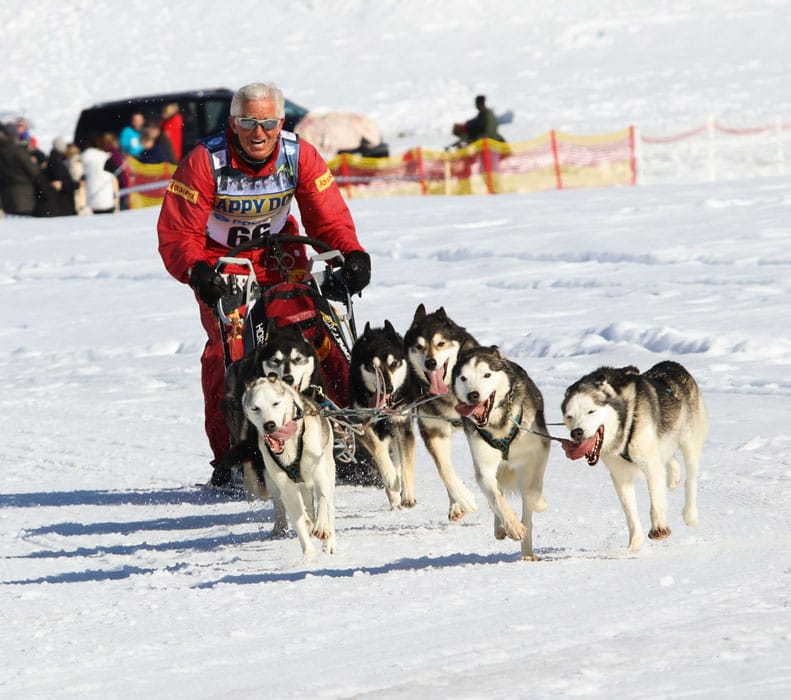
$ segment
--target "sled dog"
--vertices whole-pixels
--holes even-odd
[[[629,532],[629,552],[637,552],[645,540],[636,505],[634,478],[639,475],[646,477],[649,493],[651,526],[648,535],[652,540],[670,537],[667,515],[667,490],[677,488],[681,482],[681,468],[675,454],[680,450],[685,462],[686,475],[683,520],[689,526],[698,526],[697,490],[699,466],[703,446],[708,436],[707,410],[697,384],[685,368],[676,362],[663,361],[642,374],[633,366],[619,368],[601,367],[568,387],[561,405],[565,424],[571,436],[563,445],[569,459],[585,458],[592,467],[601,458],[609,470],[615,489],[624,511]]]
[[[403,338],[410,365],[416,380],[419,394],[432,400],[420,404],[417,412],[419,432],[447,490],[450,504],[448,517],[452,521],[460,520],[466,513],[478,511],[475,497],[457,475],[451,463],[451,437],[454,430],[462,427],[459,415],[455,410],[456,400],[449,386],[453,369],[461,350],[479,345],[477,341],[463,328],[450,319],[442,306],[431,314],[427,312],[422,302],[417,308],[410,326]]]
[[[504,357],[496,346],[465,349],[461,352],[453,371],[453,390],[459,402],[455,409],[463,418],[463,426],[474,464],[476,479],[494,514],[494,534],[497,539],[509,538],[521,541],[521,552],[523,560],[536,560],[532,542],[532,512],[544,512],[547,506],[543,493],[543,481],[550,450],[550,441],[547,436],[542,394],[523,368]],[[520,520],[504,496],[508,492],[517,492],[521,498],[522,515]]]
[[[221,405],[230,433],[232,449],[229,455],[229,461],[241,464],[243,468],[245,492],[249,501],[256,499],[268,500],[270,496],[265,479],[264,463],[258,448],[258,437],[243,413],[242,398],[247,386],[259,377],[275,376],[314,399],[325,391],[324,382],[315,350],[296,327],[279,328],[271,322],[266,331],[264,342],[227,368],[225,379],[225,393]],[[282,501],[273,495],[275,522],[272,534],[276,536],[285,534],[287,527],[286,513]],[[248,477],[258,473],[258,478],[252,480]],[[251,470],[246,469],[245,465],[252,466]]]
[[[363,333],[354,344],[351,354],[349,385],[351,406],[358,409],[365,408],[381,409],[382,414],[372,416],[359,442],[370,454],[380,472],[391,508],[412,507],[416,504],[414,485],[415,440],[411,415],[399,413],[399,408],[405,408],[414,401],[413,376],[410,372],[403,339],[389,321],[385,320],[383,328],[373,328],[367,322]]]
[[[282,499],[289,519],[296,530],[305,561],[312,560],[316,551],[310,539],[311,535],[324,540],[323,550],[334,554],[336,547],[334,490],[335,486],[335,465],[333,457],[333,435],[329,420],[320,414],[316,404],[276,376],[256,379],[245,391],[242,401],[244,414],[257,431],[259,449],[263,457],[267,484]],[[252,466],[245,463],[245,482],[253,482],[258,478]]]

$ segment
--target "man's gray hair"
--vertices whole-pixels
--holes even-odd
[[[232,98],[230,112],[231,116],[247,116],[243,112],[248,102],[263,100],[273,100],[276,112],[275,117],[280,118],[285,117],[285,99],[281,90],[273,83],[251,83],[238,89]]]

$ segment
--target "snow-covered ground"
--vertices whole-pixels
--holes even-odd
[[[192,294],[166,275],[156,252],[156,209],[56,220],[0,220],[2,422],[0,512],[0,696],[11,698],[300,698],[538,698],[576,696],[611,698],[786,698],[791,684],[791,438],[786,430],[791,418],[791,181],[785,176],[690,184],[682,161],[675,184],[509,196],[352,200],[349,205],[374,264],[374,281],[355,305],[358,323],[391,321],[403,333],[417,305],[442,306],[482,342],[495,343],[526,368],[544,394],[549,423],[557,423],[564,387],[598,366],[680,361],[698,378],[711,415],[711,436],[702,461],[699,528],[683,526],[681,492],[670,494],[670,538],[628,555],[625,520],[605,467],[571,462],[553,445],[545,483],[548,511],[534,517],[534,542],[542,562],[521,562],[517,543],[492,538],[490,514],[475,484],[466,443],[457,435],[452,454],[460,475],[479,497],[479,512],[449,524],[445,492],[426,451],[418,449],[416,508],[392,513],[378,489],[342,486],[337,491],[339,553],[302,564],[296,539],[268,540],[272,506],[211,497],[193,485],[209,476],[209,451],[203,433],[198,360],[203,340]],[[660,128],[715,112],[745,117],[789,113],[787,33],[789,2],[549,3],[492,3],[342,2],[251,8],[194,1],[187,13],[151,2],[40,4],[8,0],[0,10],[6,72],[0,87],[0,106],[29,114],[44,142],[71,129],[82,104],[129,94],[275,78],[298,103],[371,113],[390,132],[443,141],[449,123],[468,114],[477,91],[518,114],[507,135],[513,141],[553,127],[592,133],[631,122]],[[645,486],[638,489],[643,524],[649,521]]]

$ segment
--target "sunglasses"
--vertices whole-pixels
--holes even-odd
[[[247,130],[252,130],[259,126],[260,126],[266,131],[274,130],[279,125],[281,120],[278,118],[271,118],[262,120],[258,120],[250,117],[235,116],[234,119],[237,125],[241,128]]]

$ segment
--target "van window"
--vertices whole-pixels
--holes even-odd
[[[205,133],[210,134],[219,131],[224,131],[228,123],[228,117],[230,113],[230,100],[208,99],[204,102],[205,112]]]

